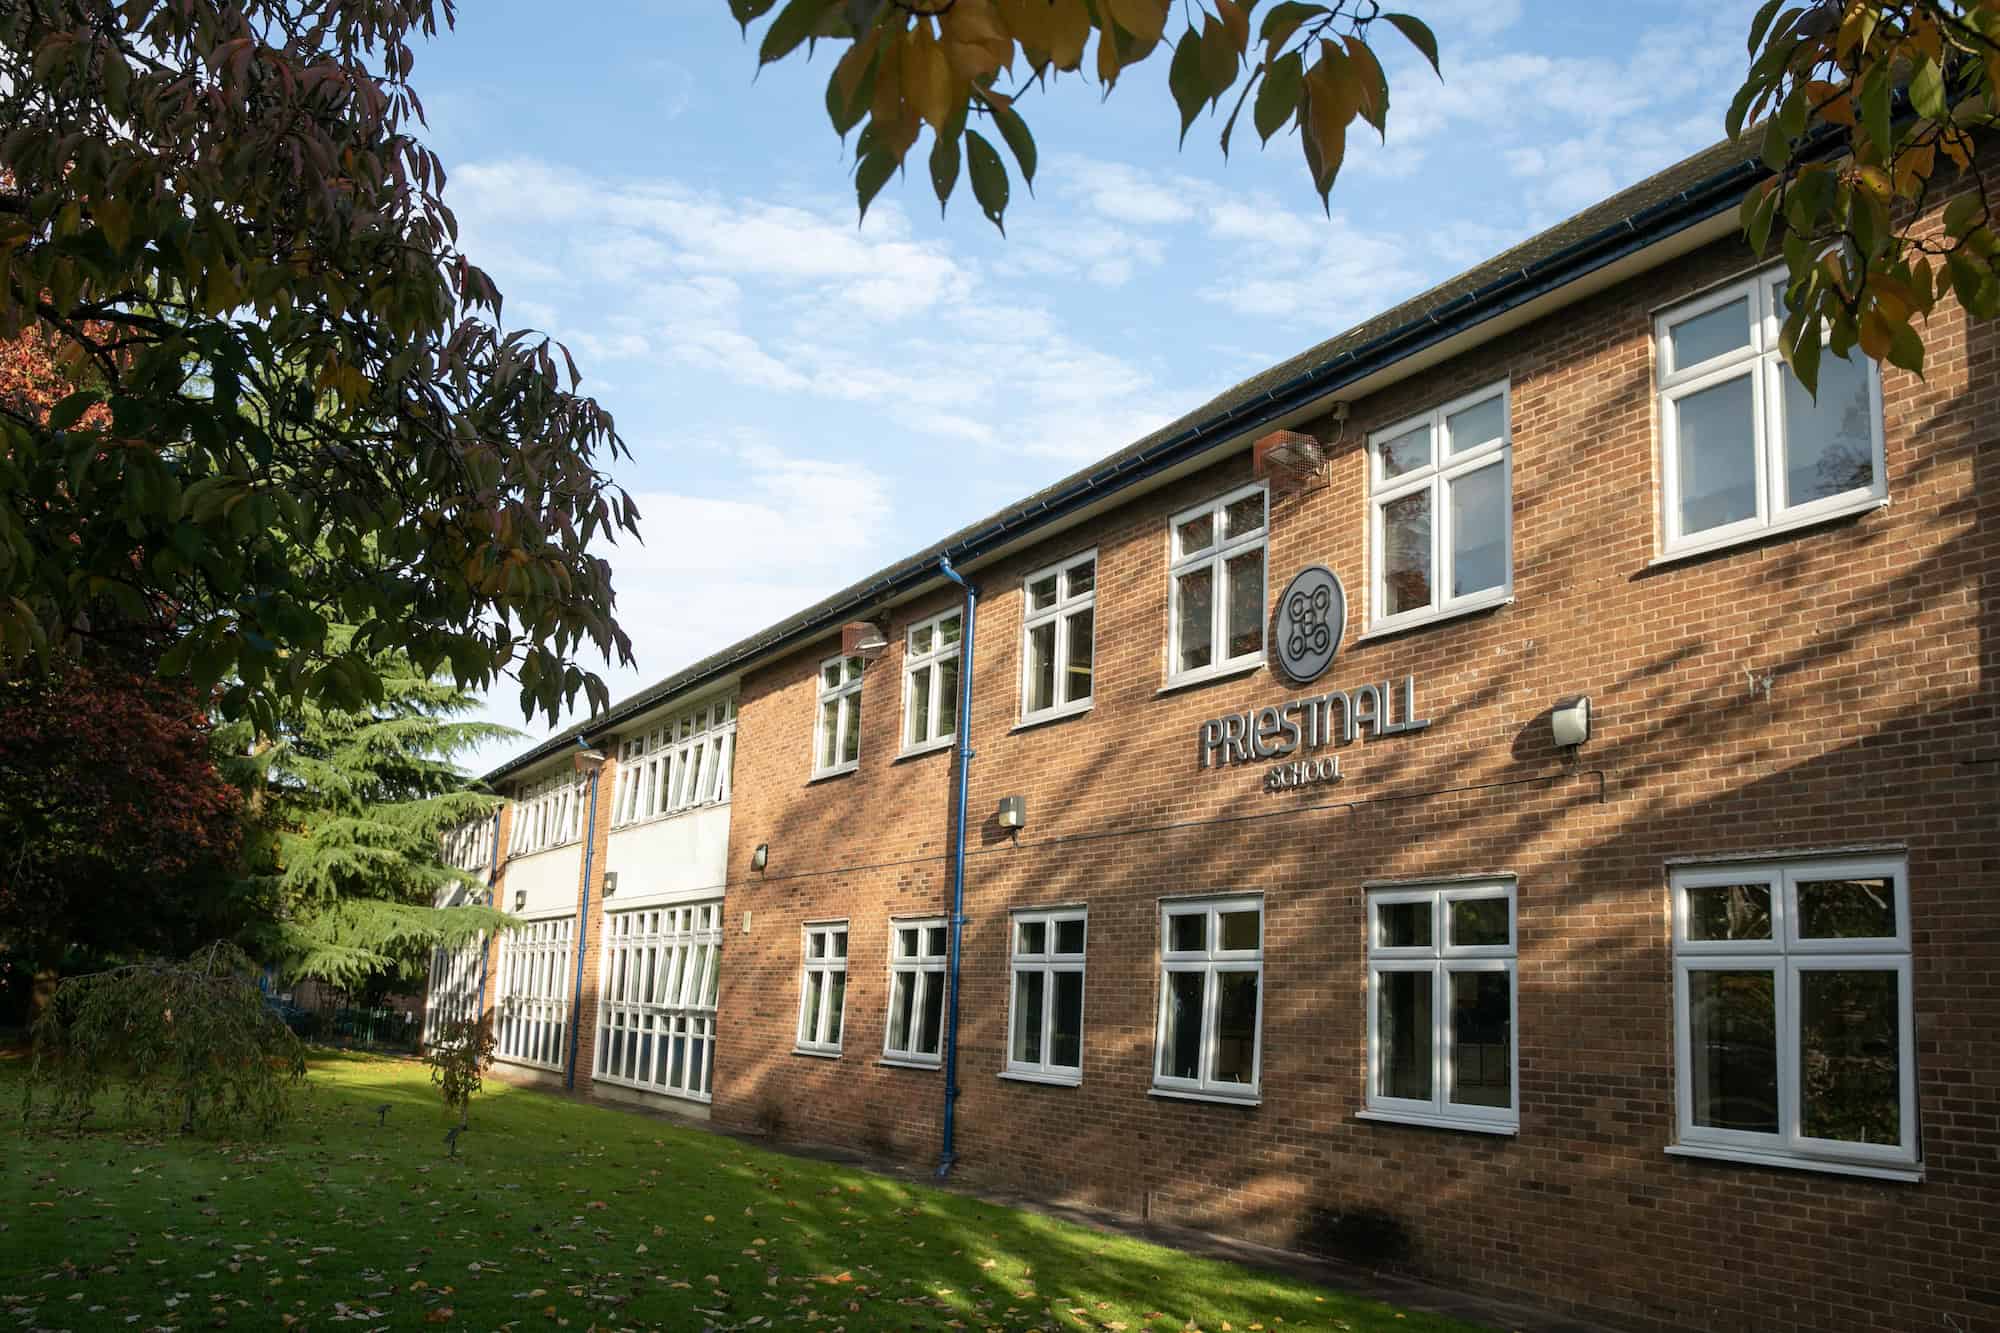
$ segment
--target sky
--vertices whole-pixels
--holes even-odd
[[[1219,119],[1198,120],[1180,149],[1164,50],[1127,73],[1109,96],[1071,76],[1020,102],[1042,156],[1032,196],[1016,187],[1003,239],[980,214],[965,186],[942,217],[923,167],[927,137],[857,225],[848,154],[826,120],[822,96],[836,46],[762,70],[721,0],[480,0],[419,54],[414,75],[466,250],[506,294],[502,321],[562,340],[632,451],[611,470],[642,511],[639,539],[606,548],[635,665],[591,663],[617,700],[1124,446],[1232,385],[1425,289],[1715,141],[1744,65],[1751,0],[1405,0],[1440,36],[1442,81],[1385,25],[1377,40],[1392,88],[1386,143],[1356,128],[1327,215],[1313,192],[1295,138],[1281,135],[1260,151],[1246,117],[1227,161],[1218,150]],[[542,719],[525,725],[511,686],[490,695],[484,716],[524,729],[466,761],[481,772],[552,731]]]

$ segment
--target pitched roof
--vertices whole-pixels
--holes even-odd
[[[1234,386],[1125,448],[852,584],[793,615],[673,674],[536,745],[486,774],[489,783],[788,644],[823,635],[864,608],[934,576],[941,556],[962,561],[1249,429],[1481,322],[1737,204],[1748,186],[1768,174],[1758,160],[1761,131],[1712,145],[1470,269]]]

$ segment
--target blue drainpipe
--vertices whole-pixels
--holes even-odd
[[[594,847],[594,832],[598,783],[602,765],[602,756],[590,775],[587,800],[588,809],[583,866],[583,884],[577,931],[577,946],[571,1019],[572,1039],[565,1075],[565,1090],[574,1090],[580,1037],[582,971],[585,953]],[[587,754],[594,753],[580,735],[577,740],[578,749]]]
[[[959,1091],[956,1079],[957,1038],[959,1017],[962,943],[969,764],[975,754],[971,747],[970,729],[977,590],[954,569],[947,557],[939,556],[939,572],[965,591],[965,606],[960,667],[961,696],[958,713],[959,759],[956,776],[951,929],[947,1021],[944,1052],[945,1081],[941,1154],[936,1174],[941,1179],[949,1173],[955,1161],[954,1110]]]

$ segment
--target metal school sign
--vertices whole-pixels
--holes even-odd
[[[1347,745],[1365,730],[1378,737],[1424,730],[1431,722],[1417,716],[1414,675],[1402,680],[1400,710],[1391,681],[1365,684],[1350,690],[1336,690],[1208,720],[1199,726],[1200,766],[1205,769],[1265,761],[1332,744]],[[1316,680],[1331,665],[1345,630],[1346,598],[1340,579],[1325,567],[1315,565],[1299,571],[1279,599],[1271,637],[1279,665],[1291,679],[1303,684]],[[1341,780],[1339,756],[1333,754],[1275,765],[1265,773],[1265,791],[1277,791]]]

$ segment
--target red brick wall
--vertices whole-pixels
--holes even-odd
[[[1273,502],[1268,596],[1306,563],[1329,563],[1350,594],[1349,633],[1322,689],[1415,675],[1427,731],[1346,746],[1340,786],[1267,795],[1260,765],[1198,770],[1195,734],[1204,719],[1305,694],[1268,670],[1162,695],[1167,618],[1166,517],[1249,479],[1248,452],[979,572],[958,1146],[961,1173],[1291,1244],[1314,1208],[1381,1207],[1405,1223],[1423,1271],[1629,1328],[1981,1327],[2000,1316],[2000,926],[1994,730],[2000,662],[2000,450],[1994,442],[2000,342],[1952,309],[1929,322],[1929,377],[1883,372],[1890,506],[1820,527],[1657,568],[1652,311],[1747,268],[1739,245],[1717,244],[1355,404],[1334,448],[1329,486]],[[937,1155],[943,1074],[880,1066],[890,916],[947,908],[952,753],[897,760],[902,628],[957,601],[947,589],[892,612],[889,650],[864,676],[860,772],[809,784],[816,667],[835,639],[749,675],[742,688],[730,865],[769,842],[768,871],[730,887],[714,1114],[725,1123],[781,1122],[785,1133]],[[1674,1158],[1674,1044],[1666,858],[1863,843],[1908,844],[1925,1181],[1917,1185]],[[1511,1139],[1360,1121],[1365,1056],[1362,886],[1365,880],[1502,872],[1518,875],[1520,1135]],[[1364,643],[1367,431],[1506,376],[1512,380],[1514,603]],[[1210,891],[1261,891],[1267,904],[1262,1104],[1247,1108],[1149,1097],[1158,993],[1158,899]],[[1072,901],[1090,908],[1082,1086],[1003,1082],[1009,909]],[[1022,575],[1093,544],[1100,553],[1094,710],[1017,732]],[[851,921],[845,1049],[838,1061],[792,1055],[803,921]],[[1595,734],[1574,759],[1550,745],[1545,710],[1572,692],[1593,697]],[[1025,795],[1029,825],[1015,840],[993,824],[998,798]]]

